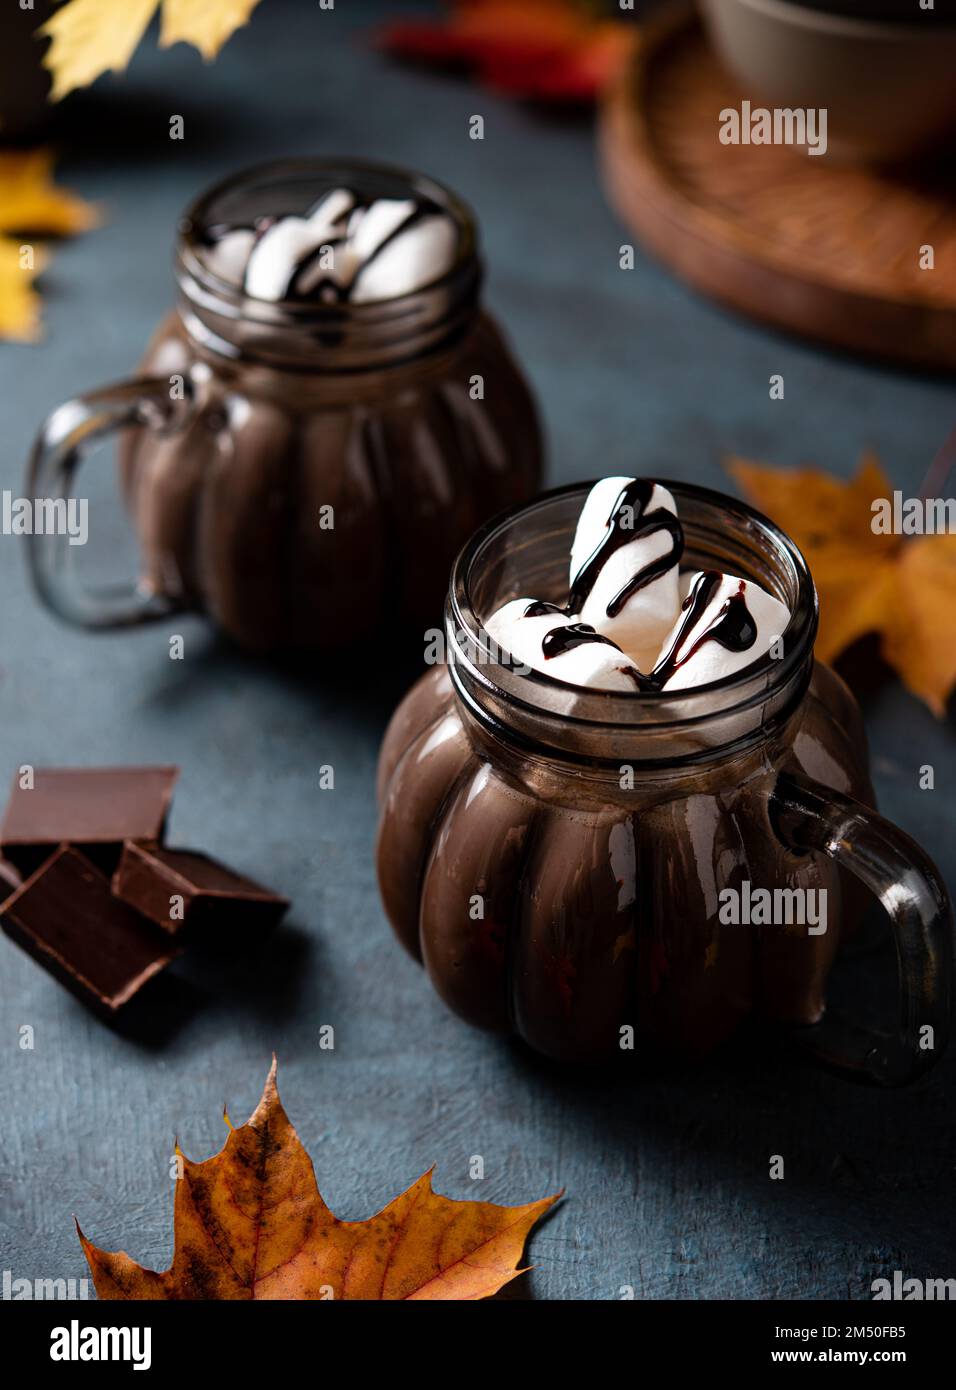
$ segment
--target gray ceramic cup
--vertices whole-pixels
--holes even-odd
[[[956,123],[956,23],[940,22],[935,12],[920,12],[917,0],[912,0],[913,23],[860,18],[781,0],[700,0],[701,12],[718,55],[741,85],[741,96],[772,107],[827,109],[827,157],[846,162],[895,162],[923,152]]]

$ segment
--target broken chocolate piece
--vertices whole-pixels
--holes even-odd
[[[114,895],[136,909],[169,933],[175,934],[187,928],[218,928],[231,934],[249,929],[266,929],[276,924],[289,905],[289,901],[201,853],[168,849],[161,846],[126,843],[112,881]]]
[[[22,884],[22,876],[12,863],[0,856],[0,904],[4,900]]]
[[[109,881],[84,855],[66,845],[47,861],[0,907],[0,923],[7,934],[41,965],[85,1003],[100,1012],[114,1014],[178,954],[167,937],[111,893]]]
[[[23,789],[20,774],[16,774],[0,831],[0,850],[25,876],[31,874],[66,841],[80,849],[109,876],[116,867],[124,840],[161,840],[178,770],[174,767],[120,767],[114,768],[36,769],[33,787]]]

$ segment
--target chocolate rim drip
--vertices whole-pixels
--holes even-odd
[[[679,655],[683,643],[702,617],[725,576],[719,571],[709,570],[698,575],[682,605],[683,618],[669,650],[651,674],[641,679],[645,689],[659,690],[707,642],[714,641],[729,651],[742,652],[749,650],[756,642],[758,634],[757,626],[747,605],[745,595],[746,581],[740,580],[737,592],[727,597],[712,622],[683,654]]]
[[[637,571],[607,605],[606,613],[609,618],[618,616],[628,599],[663,575],[680,560],[684,546],[683,530],[679,520],[673,513],[662,507],[647,511],[656,484],[651,480],[634,478],[622,488],[608,516],[605,533],[593,552],[578,570],[571,583],[567,613],[578,612],[591,592],[603,567],[612,554],[632,541],[650,536],[658,532],[667,532],[672,540],[670,549]],[[629,523],[626,527],[621,524],[626,518]]]

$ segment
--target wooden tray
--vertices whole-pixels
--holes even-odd
[[[696,288],[753,317],[831,345],[911,365],[956,372],[956,193],[946,160],[918,170],[894,173],[830,163],[829,155],[813,157],[789,147],[719,144],[719,111],[740,105],[740,92],[712,54],[699,23],[683,14],[641,28],[624,74],[603,103],[600,126],[601,159],[610,200],[647,248]],[[920,246],[934,247],[935,269],[919,269]]]

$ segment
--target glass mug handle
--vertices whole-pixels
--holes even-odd
[[[61,405],[49,415],[34,443],[28,474],[28,497],[54,500],[71,498],[77,468],[92,448],[107,436],[128,426],[144,426],[165,434],[181,429],[190,413],[192,401],[187,381],[183,400],[171,399],[169,378],[141,378],[107,386],[79,396]],[[53,612],[66,621],[82,627],[106,629],[152,621],[182,609],[174,598],[131,581],[107,590],[96,591],[83,586],[76,577],[73,565],[73,548],[66,533],[32,534],[28,551],[31,576],[41,599]]]
[[[770,797],[771,822],[784,844],[796,853],[822,852],[857,878],[882,904],[893,930],[898,961],[899,1019],[896,1033],[880,1032],[838,1014],[826,1015],[818,1023],[793,1030],[793,1040],[826,1067],[854,1080],[885,1086],[903,1085],[928,1070],[944,1051],[949,1036],[953,999],[954,920],[947,892],[932,861],[909,836],[863,804],[797,773],[781,774]],[[926,1025],[933,1029],[932,1050],[920,1047]]]

